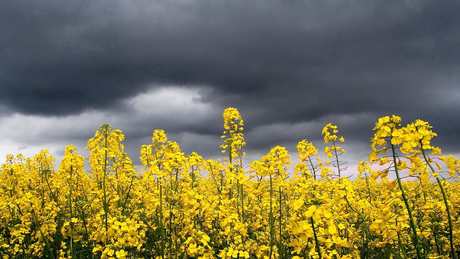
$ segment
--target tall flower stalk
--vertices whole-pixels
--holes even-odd
[[[296,167],[296,171],[298,171],[302,173],[302,175],[311,175],[315,181],[316,179],[317,181],[317,168],[318,167],[313,164],[312,157],[317,154],[318,150],[313,146],[313,144],[304,139],[304,140],[300,141],[297,146],[298,156],[301,162],[301,163],[297,164]]]
[[[117,158],[123,157],[123,146],[120,142],[124,140],[124,136],[120,130],[114,130],[110,124],[103,124],[96,133],[95,136],[88,141],[87,149],[91,151],[89,159],[90,161],[90,170],[100,185],[99,185],[102,190],[102,199],[103,215],[105,234],[105,243],[108,244],[109,240],[109,229],[108,218],[110,213],[109,202],[107,196],[107,178],[110,170],[116,172],[116,166]],[[112,162],[112,164],[108,163]]]
[[[287,151],[284,147],[276,146],[265,156],[259,161],[255,161],[251,163],[250,167],[252,172],[256,173],[256,175],[262,178],[267,177],[269,178],[269,222],[270,244],[269,258],[271,259],[273,255],[273,248],[275,244],[275,221],[273,203],[274,205],[274,180],[281,188],[281,184],[287,177],[289,168],[287,165],[291,164],[291,158]],[[281,244],[282,240],[281,229],[280,232],[278,247],[281,248],[283,244]],[[281,215],[280,213],[279,223],[281,228],[282,220]],[[282,210],[282,202],[279,203],[280,211]],[[280,187],[280,198],[282,194]]]
[[[417,145],[420,149],[420,153],[421,153],[426,164],[429,168],[435,178],[442,195],[444,203],[446,210],[449,228],[449,240],[451,252],[451,258],[456,259],[458,258],[454,248],[453,233],[453,228],[452,219],[445,191],[442,183],[439,178],[439,173],[434,169],[432,165],[433,161],[427,154],[427,150],[431,150],[431,154],[441,154],[441,149],[436,147],[431,146],[431,139],[438,135],[431,130],[432,127],[427,123],[421,120],[416,120],[414,123],[408,126],[411,130],[410,132],[414,135],[413,140]],[[440,168],[439,164],[437,168]]]
[[[333,155],[335,160],[335,165],[337,168],[337,172],[336,176],[340,179],[342,170],[343,170],[347,169],[340,166],[344,165],[339,162],[339,156],[343,154],[345,150],[339,146],[336,145],[336,141],[344,142],[344,138],[342,137],[338,138],[337,134],[338,132],[337,126],[330,123],[323,128],[322,132],[325,144],[328,144],[330,140],[331,142],[332,140],[332,146],[326,146],[324,151],[327,157],[328,158],[332,158]],[[326,163],[327,165],[331,162],[327,161]]]
[[[386,138],[390,138],[390,147],[392,155],[393,164],[398,184],[409,218],[410,227],[411,227],[413,235],[412,239],[415,247],[418,259],[422,259],[422,256],[419,238],[417,232],[417,228],[407,196],[401,180],[398,165],[400,164],[396,153],[395,145],[402,145],[400,149],[402,153],[410,153],[412,145],[408,141],[407,135],[405,135],[405,129],[401,128],[401,117],[393,115],[391,118],[387,116],[379,119],[374,128],[375,132],[374,137],[371,139],[373,151],[368,159],[372,162],[378,161],[377,156],[380,152],[386,152],[389,150],[385,147],[379,150],[375,149],[375,145],[382,146],[386,146],[387,142]],[[384,158],[382,164],[387,163],[388,159]]]

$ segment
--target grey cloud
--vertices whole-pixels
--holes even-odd
[[[452,151],[460,143],[455,134],[460,130],[460,123],[453,119],[460,110],[456,102],[446,98],[459,95],[460,55],[459,45],[460,5],[457,1],[385,1],[129,1],[34,1],[21,0],[5,3],[0,11],[0,80],[0,112],[63,117],[95,110],[123,116],[131,112],[125,101],[152,90],[168,85],[192,89],[200,85],[204,89],[200,101],[214,107],[215,111],[231,106],[239,108],[246,123],[247,134],[255,134],[260,127],[278,125],[299,125],[337,116],[353,116],[358,118],[355,124],[344,126],[357,141],[368,140],[372,135],[372,116],[376,121],[379,116],[398,114],[409,121],[418,118],[428,120],[438,129],[439,141]],[[209,136],[220,133],[220,118],[214,113],[210,118],[199,123],[183,123],[166,120],[158,121],[174,134],[188,133]],[[137,125],[143,114],[134,113],[126,130],[136,139],[143,139],[156,124],[148,121],[143,129]],[[294,143],[293,136],[279,135],[279,141]],[[265,145],[261,137],[254,144],[254,150]]]

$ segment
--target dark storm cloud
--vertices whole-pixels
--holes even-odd
[[[460,128],[459,122],[446,119],[457,116],[460,109],[455,99],[447,102],[445,98],[459,93],[460,41],[460,3],[456,1],[252,1],[19,1],[4,2],[0,11],[0,102],[11,110],[26,114],[53,115],[63,116],[80,113],[88,109],[126,109],[124,101],[157,86],[178,85],[185,87],[203,86],[210,89],[202,96],[203,100],[220,108],[231,106],[239,108],[245,117],[248,132],[262,125],[317,121],[330,115],[361,114],[385,115],[398,114],[409,119],[421,118],[433,122],[448,139]],[[209,128],[188,124],[188,131],[210,134]],[[350,126],[350,132],[363,132],[361,128]]]

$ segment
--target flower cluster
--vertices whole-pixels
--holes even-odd
[[[460,160],[450,155],[439,157],[441,150],[430,143],[436,135],[429,124],[420,120],[402,127],[400,118],[396,116],[380,118],[376,124],[369,162],[361,161],[357,167],[358,175],[354,180],[339,175],[345,171],[338,158],[344,151],[335,143],[344,139],[337,137],[337,127],[329,124],[323,129],[325,143],[333,142],[326,150],[326,156],[335,160],[323,163],[312,143],[302,139],[297,146],[300,162],[295,165],[293,175],[289,170],[291,156],[284,147],[276,146],[260,159],[251,163],[249,169],[243,167],[243,121],[237,109],[231,108],[224,111],[224,143],[221,147],[228,155],[228,161],[205,159],[196,153],[184,154],[177,143],[168,139],[164,130],[154,130],[151,143],[141,146],[140,159],[143,168],[138,170],[124,149],[122,132],[105,123],[88,142],[89,158],[82,157],[74,146],[68,146],[59,167],[55,168],[55,160],[46,149],[32,158],[9,155],[0,168],[0,254],[4,259],[29,258],[197,258],[264,258],[271,259],[378,258],[456,258],[460,249],[460,183],[450,180],[459,176]],[[376,163],[382,170],[372,169]],[[402,173],[409,179],[402,182]]]
[[[342,168],[343,163],[340,163],[339,156],[343,154],[345,150],[339,146],[336,145],[337,135],[338,131],[337,126],[333,125],[330,123],[323,128],[322,133],[324,136],[324,141],[326,145],[330,141],[332,141],[332,146],[326,146],[324,152],[328,158],[332,158],[334,155],[335,161],[326,161],[326,165],[333,163],[337,170],[336,176],[341,177],[341,172],[347,168]],[[329,176],[330,170],[322,168],[323,177]],[[340,137],[338,140],[340,143],[345,141],[343,137]]]
[[[224,143],[219,147],[222,148],[222,153],[228,152],[229,156],[230,163],[234,162],[237,157],[241,163],[241,156],[245,156],[245,152],[240,154],[242,147],[246,145],[242,132],[243,130],[243,121],[240,114],[236,108],[228,108],[223,112],[224,126],[225,130],[220,138],[224,139]]]

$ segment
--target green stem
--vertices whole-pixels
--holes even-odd
[[[337,152],[336,147],[335,141],[333,140],[332,139],[333,144],[334,152],[336,160],[337,166],[338,174],[339,180],[341,176],[341,173],[339,161]],[[341,182],[340,179],[339,182]]]
[[[311,217],[310,220],[314,235],[316,249],[319,255],[319,258],[322,258],[322,255],[319,243],[316,232],[314,224],[313,217]]]
[[[84,236],[87,242],[88,249],[89,253],[89,258],[92,258],[92,248],[91,243],[89,239],[90,234],[89,233],[87,226],[88,225],[86,219],[86,218],[83,207],[85,205],[81,205],[81,206],[80,210],[78,210],[79,206],[76,207],[77,211],[78,211],[80,212],[83,223],[85,230],[85,234]]]
[[[273,208],[272,200],[273,198],[273,187],[272,175],[270,175],[270,211],[269,215],[270,233],[270,250],[269,259],[273,258],[272,257],[273,250],[274,228]]]
[[[242,183],[240,186],[241,196],[240,194],[241,198],[241,211],[243,222],[244,224],[245,222],[244,206],[244,187]]]
[[[160,181],[158,179],[160,191],[160,224],[161,234],[160,232],[161,240],[161,255],[163,259],[164,259],[165,247],[165,237],[163,221],[163,214],[162,209],[163,211],[163,206],[162,201],[163,203],[162,194],[162,185]]]
[[[371,235],[368,223],[367,224],[366,218],[363,214],[352,207],[346,195],[345,194],[344,198],[348,206],[353,212],[357,213],[359,218],[361,218],[361,219],[363,223],[364,234],[363,237],[363,247],[364,251],[361,251],[361,254],[365,254],[367,258],[368,250],[369,243],[368,245],[369,236]]]
[[[407,259],[408,258],[403,245],[401,240],[401,236],[399,232],[397,232],[398,239],[398,243],[399,247],[402,252],[405,259]],[[398,224],[398,222],[396,218],[396,227]]]
[[[393,162],[395,169],[395,171],[397,178],[398,185],[401,191],[403,200],[404,200],[405,205],[408,212],[411,229],[412,229],[414,237],[413,239],[417,254],[417,258],[420,259],[422,258],[419,242],[419,239],[417,233],[416,225],[413,218],[412,214],[412,210],[410,208],[401,180],[398,169],[395,149],[393,144],[391,144],[393,158]]]
[[[369,203],[372,205],[373,201],[372,203],[372,198],[371,191],[369,185],[369,180],[367,176],[367,174],[365,180],[366,180],[366,184],[368,192]]]
[[[107,152],[108,144],[108,137],[109,125],[105,123],[102,127],[102,129],[104,136],[104,150],[105,148],[104,157],[103,178],[103,204],[104,212],[105,226],[106,234],[105,232],[106,240],[106,245],[108,242],[108,208],[106,192],[106,180],[107,168],[107,164],[108,150]]]
[[[451,250],[451,254],[453,259],[457,259],[458,258],[454,248],[453,237],[453,228],[450,211],[449,208],[445,191],[443,186],[441,182],[438,177],[436,177],[437,183],[441,191],[443,198],[443,200],[445,205],[448,218],[449,228],[449,238]],[[428,160],[424,149],[421,149],[425,161],[430,168],[433,173],[435,173],[435,171],[431,164]]]
[[[71,233],[70,240],[70,250],[72,258],[75,257],[75,253],[73,245],[73,224],[72,220],[73,216],[72,205],[72,177],[73,165],[70,166],[69,183],[69,202],[70,220],[70,229]]]
[[[128,193],[127,191],[126,197],[124,203],[122,207],[122,213],[120,214],[124,215],[124,213],[126,206],[127,202],[129,198],[130,193],[134,179],[134,176],[132,176],[132,177],[129,188],[128,189]]]
[[[282,231],[282,190],[280,185],[279,187],[279,207],[280,205],[279,212],[279,247],[279,252],[280,258],[283,253],[283,248]]]
[[[313,177],[315,181],[316,179],[316,171],[312,161],[310,157],[308,158],[310,159],[308,159],[310,163],[313,173]]]
[[[40,227],[40,225],[36,215],[33,209],[31,211],[36,225],[39,230],[40,233],[42,238],[45,242],[46,247],[48,251],[48,253],[52,259],[54,259],[55,258],[50,245],[49,242],[48,238],[46,237]],[[32,204],[31,202],[31,206],[32,208]]]
[[[444,202],[446,207],[447,217],[448,215],[449,231],[449,238],[451,250],[452,258],[457,259],[457,254],[454,248],[453,241],[453,228],[450,211],[447,200],[445,191],[443,186],[441,182],[437,177],[437,182],[441,190],[443,197]]]
[[[169,240],[168,238],[169,244],[169,248],[168,246],[169,252],[169,258],[173,257],[172,256],[172,250],[173,252],[172,245],[173,238],[172,231],[172,208],[171,197],[168,198],[170,199],[168,199],[170,203],[169,206],[169,227],[168,225],[169,233]]]

